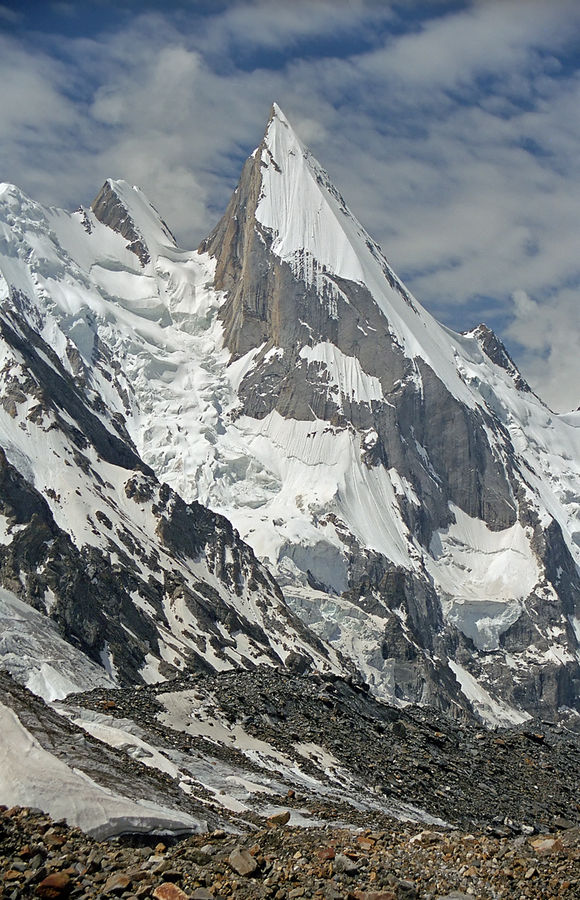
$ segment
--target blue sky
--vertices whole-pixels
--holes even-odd
[[[580,4],[575,0],[435,0],[396,2],[373,0],[243,0],[227,2],[100,0],[68,2],[0,2],[0,180],[14,182],[39,201],[70,208],[89,203],[106,177],[124,178],[143,187],[184,246],[195,246],[222,214],[245,158],[260,141],[272,101],[276,100],[411,290],[439,319],[458,331],[484,320],[501,335],[534,388],[556,410],[580,406],[578,337],[580,332]]]

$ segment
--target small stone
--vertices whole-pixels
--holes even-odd
[[[392,726],[392,733],[397,737],[404,739],[407,735],[407,729],[402,721],[395,721]]]
[[[107,880],[103,889],[105,893],[116,893],[121,894],[130,886],[132,879],[126,873],[113,873]]]
[[[360,835],[356,840],[359,847],[364,850],[368,850],[372,849],[375,845],[375,841],[365,836]]]
[[[191,895],[192,900],[214,900],[213,895],[205,888],[197,888]]]
[[[358,871],[358,864],[343,854],[336,855],[333,865],[335,873],[342,874],[352,874]]]
[[[187,855],[189,860],[200,866],[204,866],[208,864],[211,860],[211,855],[207,852],[202,849],[193,848],[193,849],[189,851]]]
[[[153,890],[152,895],[156,900],[189,900],[188,895],[176,885],[170,882],[164,882]]]
[[[563,849],[563,844],[558,838],[540,838],[531,841],[531,845],[537,853],[542,855],[560,851]]]
[[[13,868],[4,873],[3,877],[5,881],[12,881],[20,879],[22,873],[18,870]]]
[[[157,854],[153,854],[143,863],[143,867],[152,871],[157,871],[159,867],[163,866],[166,862],[165,858]]]
[[[540,732],[524,732],[525,737],[532,741],[536,743],[544,743],[545,739],[545,734]]]
[[[396,894],[392,890],[382,891],[368,891],[356,890],[352,896],[357,900],[397,900]]]
[[[286,825],[289,822],[291,815],[289,811],[285,811],[273,815],[267,818],[267,824],[274,827]]]
[[[138,898],[145,897],[149,898],[151,896],[150,892],[151,890],[151,886],[147,884],[142,884],[136,889],[135,894]]]
[[[453,891],[445,895],[437,895],[436,900],[474,900],[474,896],[472,894],[468,894],[461,892],[457,891]]]
[[[240,875],[245,876],[253,874],[257,870],[258,866],[257,862],[246,849],[237,846],[231,853],[228,859],[230,866]]]
[[[159,842],[154,848],[156,853],[161,853],[165,852],[167,848],[165,844],[161,842]]]
[[[9,880],[13,880],[24,875],[25,872],[30,871],[29,867],[27,863],[21,860],[16,859],[12,861],[12,865],[11,869],[7,872],[5,877]]]
[[[171,868],[168,862],[162,871],[164,880],[168,882],[177,882],[181,881],[183,877],[183,873],[181,871],[174,868]]]
[[[50,833],[46,833],[43,838],[44,845],[50,848],[60,847],[65,843],[67,839],[65,835],[59,834]]]
[[[424,843],[428,844],[437,842],[443,840],[444,836],[441,832],[425,830],[410,838],[409,842],[410,844],[419,843]]]
[[[322,861],[332,860],[336,857],[336,852],[334,847],[326,847],[328,848],[323,848],[318,851],[318,858]]]
[[[51,900],[57,900],[60,898],[68,896],[72,887],[70,876],[64,871],[52,873],[43,879],[37,886],[35,892],[37,896]]]

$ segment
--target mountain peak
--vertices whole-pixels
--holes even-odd
[[[278,105],[274,103],[271,110],[263,140],[257,152],[260,156],[262,167],[273,166],[275,172],[280,175],[286,173],[296,175],[292,167],[288,166],[289,158],[294,157],[298,159],[311,157],[309,151],[301,142],[289,121]]]
[[[261,186],[260,197],[256,209],[256,221],[271,233],[273,240],[271,248],[275,255],[302,273],[302,260],[311,260],[315,269],[329,272],[356,282],[364,281],[361,266],[352,238],[345,226],[347,220],[351,220],[358,230],[362,230],[350,213],[338,191],[333,186],[328,175],[299,139],[288,120],[278,106],[274,104],[263,141],[258,150],[260,164]]]
[[[531,389],[519,371],[517,367],[504,344],[492,330],[484,323],[480,323],[470,334],[477,340],[481,348],[492,362],[502,368],[512,376],[515,386],[520,390],[526,392],[531,392]]]
[[[167,226],[141,189],[123,180],[115,180],[108,178],[91,205],[91,209],[98,220],[123,236],[128,242],[128,248],[137,255],[144,267],[150,260],[152,246],[169,244],[176,246],[176,240]]]
[[[284,126],[290,133],[294,133],[291,123],[286,115],[279,105],[275,102],[273,102],[265,131],[267,132],[272,124],[273,123]]]
[[[284,113],[279,105],[274,101],[271,108],[270,115],[268,122],[269,125],[271,121],[274,117],[275,118],[288,125],[288,121]]]

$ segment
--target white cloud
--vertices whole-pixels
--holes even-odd
[[[580,331],[580,307],[577,289],[561,289],[551,296],[549,303],[539,303],[521,290],[514,292],[512,299],[512,320],[506,332],[521,349],[522,358],[530,384],[556,412],[580,408],[580,389],[577,338]]]
[[[246,51],[260,48],[280,51],[290,49],[311,38],[320,42],[341,34],[351,38],[354,32],[368,32],[379,23],[385,23],[393,18],[389,3],[378,3],[367,0],[318,0],[314,3],[310,0],[246,0],[246,2],[230,3],[219,17],[212,17],[206,20],[206,26],[202,31],[201,39],[206,55],[227,54],[233,50],[242,55]]]

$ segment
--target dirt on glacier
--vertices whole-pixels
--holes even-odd
[[[200,673],[137,689],[98,690],[66,699],[69,709],[99,710],[136,724],[149,743],[175,758],[202,757],[216,767],[237,767],[258,783],[277,785],[278,794],[241,812],[220,805],[220,793],[200,792],[198,799],[222,825],[206,833],[179,837],[123,835],[100,842],[38,810],[16,808],[0,810],[0,899],[9,900],[40,897],[91,900],[119,897],[125,900],[218,900],[222,898],[319,898],[323,900],[495,900],[499,898],[580,898],[580,807],[577,793],[580,752],[578,736],[564,723],[533,722],[514,730],[490,733],[476,724],[457,723],[424,708],[395,709],[373,699],[360,684],[317,674],[305,676],[264,667],[252,672]],[[265,763],[224,742],[166,724],[167,696],[195,694],[208,722],[243,723],[244,733],[299,764],[303,776],[322,786],[327,777],[330,791],[304,789],[305,781],[293,783],[291,772],[266,772]],[[328,771],[328,758],[334,759],[345,785],[341,794]],[[159,791],[167,779],[167,797],[178,785],[157,771]],[[128,757],[127,776],[140,764]],[[297,750],[317,747],[306,760]],[[421,811],[428,813],[432,822],[421,821]]]

